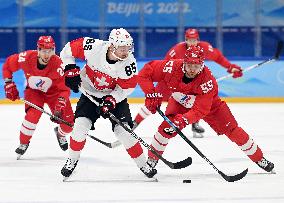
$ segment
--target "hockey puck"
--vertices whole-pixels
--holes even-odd
[[[183,183],[191,183],[191,180],[190,179],[187,179],[183,180]]]

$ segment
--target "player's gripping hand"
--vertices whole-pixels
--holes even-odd
[[[187,117],[181,114],[178,114],[174,117],[173,122],[177,128],[178,127],[180,130],[186,127],[189,123],[188,119],[186,118]]]
[[[163,95],[160,93],[156,93],[156,92],[154,93],[149,93],[144,96],[146,96],[145,103],[146,108],[153,114],[157,113],[156,112],[156,110],[158,107],[159,109],[162,103],[162,101]]]
[[[63,117],[66,105],[66,99],[63,97],[59,97],[57,100],[56,105],[55,103],[54,111],[53,115],[57,117],[62,119]],[[62,122],[53,117],[49,118],[51,119],[51,121],[59,124]]]
[[[19,96],[19,92],[17,88],[15,83],[11,80],[10,80],[6,82],[5,83],[4,87],[6,98],[8,98],[10,100],[14,101],[18,99],[20,99]]]
[[[101,102],[99,107],[100,107],[101,116],[104,118],[107,118],[108,116],[108,114],[107,113],[113,110],[114,108],[115,110],[116,105],[116,101],[114,97],[110,95],[109,95],[102,97],[102,102]]]
[[[80,67],[76,66],[76,64],[69,64],[67,65],[66,65],[64,70],[65,74],[64,73],[65,79],[65,85],[70,88],[73,92],[78,93],[79,91],[79,86],[81,82],[80,73]]]
[[[241,67],[235,64],[231,64],[227,71],[228,73],[232,73],[233,74],[233,78],[237,78],[242,76],[243,74],[242,70],[243,71]]]

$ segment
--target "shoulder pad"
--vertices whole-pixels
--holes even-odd
[[[86,51],[91,50],[97,47],[97,46],[101,46],[103,42],[102,40],[92,38],[88,37],[84,37],[83,48]]]
[[[208,42],[204,41],[200,41],[199,43],[199,47],[200,45],[206,52],[206,50],[213,51],[213,46]]]

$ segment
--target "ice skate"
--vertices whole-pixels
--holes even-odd
[[[26,151],[29,146],[29,142],[28,144],[20,144],[19,147],[14,151],[18,154],[17,159],[18,161],[20,158]]]
[[[276,172],[272,169],[274,169],[274,164],[263,157],[260,161],[256,162],[257,165],[261,168],[267,172],[274,173]]]
[[[63,175],[63,181],[65,181],[71,176],[73,172],[76,167],[79,160],[77,159],[68,158],[65,164],[61,170],[61,174]]]
[[[144,163],[146,164],[139,169],[149,178],[153,178],[154,174],[155,176],[157,172],[157,170],[153,168],[147,163]]]
[[[61,136],[58,131],[58,127],[55,127],[54,130],[55,133],[60,147],[63,151],[66,151],[68,148],[68,143],[65,136]]]
[[[193,137],[196,138],[202,138],[204,137],[203,133],[205,132],[204,128],[200,126],[198,122],[194,123],[193,122],[192,127]]]

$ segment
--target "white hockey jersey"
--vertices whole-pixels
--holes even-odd
[[[64,67],[68,64],[76,64],[74,59],[81,59],[86,61],[86,63],[81,71],[80,75],[82,80],[81,87],[81,92],[87,96],[92,95],[93,97],[100,98],[107,95],[111,95],[115,98],[117,103],[125,99],[134,89],[137,83],[137,67],[136,60],[132,53],[126,59],[122,61],[118,61],[113,64],[109,64],[106,59],[107,51],[110,45],[111,45],[108,41],[104,41],[87,37],[83,37],[67,43],[63,49],[60,54],[60,58],[62,59]]]

